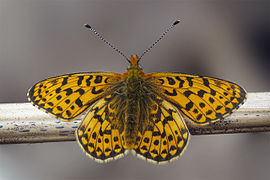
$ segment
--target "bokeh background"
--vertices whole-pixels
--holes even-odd
[[[0,103],[10,103],[27,102],[26,94],[28,89],[36,82],[48,77],[72,72],[91,71],[124,72],[128,64],[125,60],[81,25],[87,22],[127,55],[136,54],[140,55],[174,21],[179,18],[185,20],[177,26],[149,53],[142,59],[142,65],[145,72],[185,72],[212,76],[234,81],[241,85],[249,92],[257,92],[270,91],[270,57],[269,53],[270,33],[270,10],[269,1],[251,0],[214,0],[154,1],[94,0],[90,1],[84,0],[0,0]],[[268,180],[270,176],[270,133],[255,133],[253,134],[214,135],[208,136],[192,136],[189,146],[181,158],[169,164],[158,166],[137,158],[131,154],[121,159],[105,164],[100,164],[86,157],[76,142],[63,142],[36,144],[0,145],[0,179],[147,179],[218,180],[238,179],[245,180]]]

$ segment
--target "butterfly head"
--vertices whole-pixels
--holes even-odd
[[[138,69],[142,70],[141,66],[139,64],[139,59],[137,55],[132,55],[129,62],[130,62],[130,65],[128,69]]]

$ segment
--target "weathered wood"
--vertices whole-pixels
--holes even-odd
[[[64,141],[75,141],[75,130],[79,125],[82,118],[76,120],[71,122],[64,122],[53,117],[34,107],[29,103],[12,103],[8,104],[0,104],[0,144],[34,143]],[[263,93],[248,93],[248,97],[247,102],[231,115],[221,121],[205,126],[198,126],[193,124],[186,118],[187,125],[192,135],[215,134],[237,133],[256,132],[263,132],[270,131],[270,92]]]

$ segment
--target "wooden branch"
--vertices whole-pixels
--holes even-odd
[[[34,143],[64,141],[75,141],[75,130],[79,125],[82,117],[72,122],[64,122],[53,117],[34,107],[29,103],[12,103],[8,104],[0,104],[0,144]],[[192,135],[215,134],[237,133],[256,132],[263,132],[270,131],[270,92],[263,93],[248,93],[248,98],[246,103],[239,109],[223,120],[206,126],[197,126],[193,124],[186,118],[187,125]]]

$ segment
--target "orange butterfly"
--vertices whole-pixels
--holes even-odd
[[[210,77],[177,73],[153,73],[145,74],[139,66],[139,62],[142,56],[161,40],[170,29],[180,22],[180,19],[171,25],[154,44],[143,53],[140,58],[135,55],[128,59],[130,66],[124,74],[112,73],[76,73],[63,75],[46,79],[37,83],[29,90],[28,95],[30,101],[36,106],[44,110],[48,113],[56,117],[66,121],[70,121],[78,117],[88,111],[76,132],[77,140],[86,154],[98,161],[103,162],[123,156],[129,150],[148,160],[158,163],[170,161],[178,157],[182,154],[188,143],[190,135],[187,127],[183,119],[183,115],[187,116],[192,122],[198,125],[205,125],[220,120],[229,115],[243,104],[246,98],[246,91],[238,85],[234,83],[220,79]],[[123,53],[117,49],[107,41],[89,25],[85,25],[106,43],[112,47],[118,52],[125,57]]]

